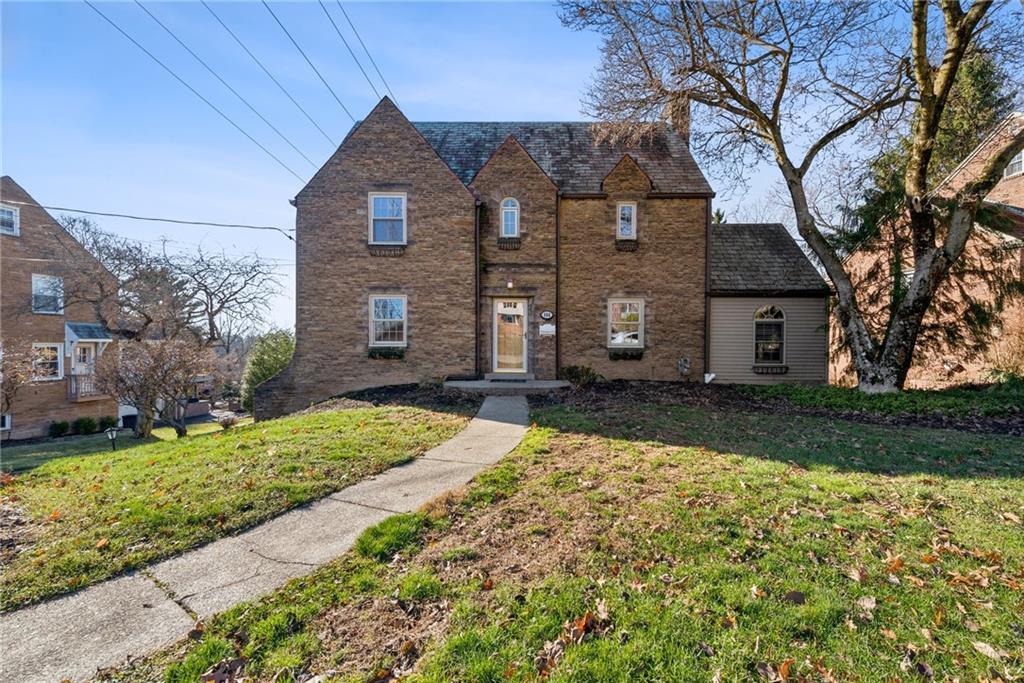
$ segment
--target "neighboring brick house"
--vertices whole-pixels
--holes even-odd
[[[996,228],[977,225],[967,243],[961,266],[964,273],[941,287],[932,308],[925,318],[925,324],[936,330],[961,325],[970,300],[992,302],[996,298],[991,283],[995,278],[1020,281],[1024,275],[1024,153],[1019,153],[1008,164],[1001,179],[989,193],[985,203],[993,215]],[[987,382],[991,380],[993,370],[1000,365],[1024,365],[1024,303],[1018,298],[1008,303],[994,327],[995,341],[980,353],[963,344],[942,341],[919,345],[907,378],[907,386],[915,388],[939,388],[953,384]],[[854,252],[847,260],[847,266],[855,284],[865,293],[863,300],[869,300],[881,293],[883,302],[895,284],[892,251],[893,228],[889,227],[881,238]],[[937,186],[939,196],[950,196],[976,177],[1010,132],[1024,125],[1024,113],[1017,112],[1008,116]],[[829,376],[833,383],[855,384],[855,377],[848,352],[843,348],[841,326],[833,323],[830,344]],[[880,304],[868,309],[867,318],[880,326],[884,318]],[[902,260],[903,277],[912,275],[912,256],[908,247]]]
[[[685,138],[665,126],[633,148],[596,141],[590,123],[411,123],[386,97],[351,133],[293,201],[297,209],[296,351],[289,368],[257,389],[257,417],[280,415],[342,392],[374,386],[443,378],[554,379],[568,366],[588,366],[608,378],[699,381],[716,370],[707,352],[710,275],[708,259],[712,190],[691,156]],[[749,366],[771,365],[774,380],[824,382],[826,349],[824,337],[793,345],[799,329],[781,318],[755,321],[754,312],[743,312]],[[825,286],[786,231],[760,225],[791,247],[776,254],[817,277],[817,297],[824,312]],[[758,308],[785,308],[791,284],[769,273],[772,286]],[[822,372],[787,374],[786,361],[808,352]],[[747,265],[756,277],[764,262],[754,257]],[[800,351],[782,354],[783,343]]]
[[[31,344],[34,355],[34,381],[18,389],[10,414],[3,416],[3,438],[25,438],[45,435],[53,421],[72,421],[80,417],[118,417],[118,406],[115,400],[100,393],[95,385],[93,371],[96,358],[108,349],[112,339],[88,304],[64,306],[62,291],[64,269],[70,248],[87,257],[83,248],[23,189],[11,177],[5,176],[0,180],[0,336],[5,344]]]

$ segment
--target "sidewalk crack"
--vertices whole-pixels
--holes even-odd
[[[153,572],[148,568],[143,568],[138,573],[151,581],[165,596],[169,600],[173,602],[194,620],[199,620],[199,615],[184,602],[184,599],[191,596],[178,596],[172,588],[166,583],[157,578]]]

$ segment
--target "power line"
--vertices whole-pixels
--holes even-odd
[[[137,41],[116,23],[101,11],[89,0],[83,0],[88,6],[143,52],[201,100],[260,149],[301,182],[305,182],[303,178],[241,127],[200,93]]]
[[[49,211],[63,211],[75,213],[102,216],[144,221],[225,228],[249,229],[280,232],[289,239],[295,241],[289,232],[294,232],[294,228],[282,228],[275,226],[267,226],[244,224],[222,223],[168,218],[148,217],[126,214],[88,210],[65,207],[38,205]],[[4,199],[5,203],[17,204],[27,206],[38,206],[33,203]]]
[[[239,93],[229,84],[211,67],[202,59],[171,30],[138,0],[134,0],[136,4],[148,15],[184,49],[191,55],[221,83],[269,127],[296,152],[315,168],[318,166],[306,155],[288,138],[253,106],[250,102]]]
[[[227,32],[277,86],[310,122],[333,146],[337,146],[337,144],[273,75],[264,65],[248,48],[242,41],[225,23],[214,11],[205,0],[201,0],[201,3]]]
[[[356,64],[378,99],[380,99],[380,94],[362,66],[353,50],[328,11],[326,6],[322,0],[318,0],[321,7],[328,18],[331,24],[349,52]]]
[[[261,0],[263,5],[271,15],[295,47],[304,58],[307,63],[320,79],[325,86],[330,91],[334,98],[354,124],[356,120],[320,72],[302,49],[267,3],[266,0]]]
[[[362,46],[370,62],[396,105],[397,105],[397,99],[390,87],[387,83],[368,50],[366,46],[340,1],[336,1],[350,27]]]

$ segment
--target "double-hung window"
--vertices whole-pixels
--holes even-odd
[[[0,234],[4,234],[16,236],[20,233],[20,211],[18,208],[6,205],[0,205]]]
[[[520,236],[520,229],[519,225],[520,213],[520,209],[519,202],[513,198],[505,198],[501,204],[501,238],[516,238]]]
[[[633,240],[637,239],[636,223],[637,205],[635,202],[621,202],[617,204],[617,217],[616,240]]]
[[[1009,177],[1018,175],[1024,172],[1024,151],[1021,151],[1011,158],[1004,171],[1004,177]]]
[[[62,343],[34,343],[33,347],[32,368],[32,378],[36,381],[44,381],[59,380],[63,378],[63,362]]]
[[[63,313],[64,302],[63,281],[61,277],[57,276],[38,274],[32,274],[32,313],[59,314]]]
[[[369,300],[370,316],[370,347],[389,346],[404,347],[407,343],[407,298],[403,295],[372,295]]]
[[[406,218],[406,193],[386,193],[369,193],[369,243],[374,244],[404,245],[407,241]]]
[[[643,348],[644,340],[644,299],[611,299],[608,303],[608,336],[607,343],[609,347],[618,348]]]
[[[754,363],[758,365],[763,364],[783,364],[785,357],[785,315],[783,310],[775,306],[769,305],[756,310],[754,317]]]

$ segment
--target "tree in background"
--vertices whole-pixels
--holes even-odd
[[[913,143],[909,134],[900,137],[870,161],[861,181],[863,189],[854,206],[843,208],[844,220],[828,237],[839,254],[849,255],[859,250],[879,257],[862,276],[862,305],[867,309],[897,311],[907,294],[914,269],[907,267],[914,236],[905,219],[905,179]],[[980,354],[991,345],[1005,305],[1023,293],[1020,279],[1012,265],[1017,256],[1000,237],[978,236],[950,270],[947,284],[934,296],[929,317],[922,322],[917,345],[919,350],[957,348],[966,358]],[[928,187],[939,186],[957,167],[1013,109],[1015,84],[990,54],[975,52],[964,59],[952,88],[936,134],[931,166],[928,170]],[[990,211],[978,211],[976,223],[995,230],[1006,228],[1006,219]],[[868,315],[867,324],[875,336],[884,334],[885,317]]]
[[[242,406],[251,413],[254,407],[254,395],[256,387],[281,372],[290,363],[295,347],[294,334],[289,330],[274,330],[260,336],[253,345],[249,353],[242,381]]]
[[[23,386],[32,380],[33,353],[31,344],[23,339],[9,339],[0,340],[0,416],[10,413],[16,395]]]
[[[608,139],[638,140],[666,119],[677,129],[692,131],[691,148],[741,173],[759,161],[774,162],[782,175],[798,231],[831,279],[837,297],[836,312],[852,356],[862,392],[897,392],[904,384],[925,315],[937,291],[961,257],[984,199],[1013,155],[1024,148],[1024,129],[1009,132],[977,178],[948,198],[935,195],[928,184],[941,124],[962,62],[974,53],[989,52],[1008,65],[1019,63],[1024,33],[1021,11],[1012,4],[978,0],[965,9],[958,0],[945,0],[939,5],[917,0],[904,7],[887,2],[840,0],[819,3],[766,0],[727,0],[708,2],[562,0],[562,21],[572,27],[596,30],[604,36],[602,64],[585,103]],[[910,129],[901,209],[907,214],[914,272],[902,301],[889,312],[882,334],[873,334],[865,320],[861,299],[841,254],[828,239],[813,206],[809,180],[840,141],[855,135],[858,147],[885,145],[887,132]]]
[[[211,350],[188,339],[176,338],[126,340],[121,342],[116,352],[102,354],[96,364],[96,378],[100,389],[120,402],[138,409],[138,419],[135,432],[139,438],[150,437],[155,419],[158,414],[172,426],[179,437],[186,436],[185,407],[197,377],[212,373],[214,368],[214,358]]]
[[[716,224],[721,224],[726,222],[726,215],[722,209],[719,208],[714,210],[712,217],[712,222]]]

